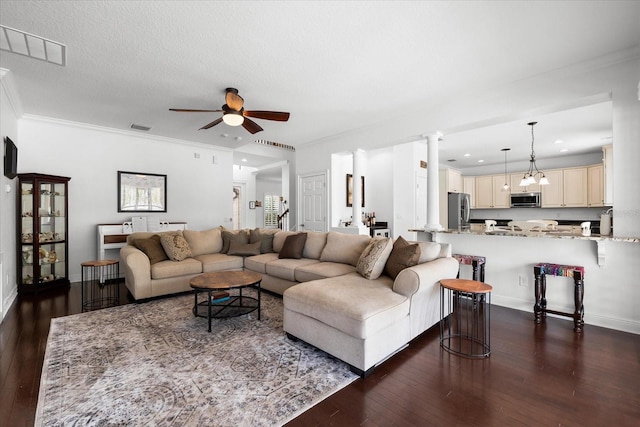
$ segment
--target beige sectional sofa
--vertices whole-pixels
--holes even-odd
[[[158,260],[143,244],[151,243],[154,233],[135,233],[129,236],[127,245],[121,249],[121,262],[124,269],[126,286],[136,300],[192,290],[188,281],[202,272],[246,269],[262,273],[262,288],[283,296],[284,312],[284,330],[290,338],[303,340],[348,363],[353,371],[365,376],[378,364],[405,346],[414,338],[438,322],[440,318],[439,293],[439,280],[456,277],[459,263],[452,257],[450,245],[423,242],[410,244],[402,239],[395,240],[331,232],[326,233],[308,232],[303,234],[277,230],[255,230],[245,239],[240,238],[244,231],[216,230],[157,233],[156,240],[162,240],[162,246],[171,258]],[[169,234],[181,236],[182,248],[165,246]],[[178,252],[177,260],[173,260],[172,251]],[[416,264],[405,268],[405,263]]]

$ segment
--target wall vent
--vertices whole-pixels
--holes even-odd
[[[138,124],[132,123],[130,125],[131,130],[132,129],[142,131],[148,131],[152,128],[150,127]]]

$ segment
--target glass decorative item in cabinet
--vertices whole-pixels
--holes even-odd
[[[18,292],[36,292],[58,286],[68,286],[70,282],[68,276],[68,218],[67,214],[68,204],[67,191],[70,178],[66,177],[40,174],[18,174],[19,182],[18,207],[18,237],[18,288]]]

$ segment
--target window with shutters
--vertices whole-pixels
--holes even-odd
[[[279,202],[280,196],[276,195],[264,195],[264,228],[277,228],[278,224]]]

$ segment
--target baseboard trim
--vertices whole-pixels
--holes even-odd
[[[590,313],[586,306],[584,318],[585,324],[597,326],[636,334],[640,334],[640,322],[624,319]],[[530,312],[533,322],[533,307],[534,303],[531,301],[495,295],[492,295],[491,300],[493,305],[505,307],[523,311]],[[559,309],[571,312],[574,307],[559,307]],[[568,317],[556,316],[552,314],[548,314],[548,316],[562,318],[572,322]]]

